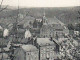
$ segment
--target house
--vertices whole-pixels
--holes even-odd
[[[24,38],[25,32],[27,30],[23,29],[20,29],[20,27],[17,31],[17,34],[19,38]]]
[[[12,23],[14,24],[10,25],[13,27],[10,29],[10,35],[17,36],[19,38],[24,38],[25,31],[26,31],[24,27],[23,29],[23,24]]]
[[[9,56],[8,55],[7,53],[0,53],[0,60],[7,60]]]
[[[9,41],[9,39],[8,38],[4,39],[6,38],[0,38],[0,47],[6,47]]]
[[[2,26],[0,26],[0,30],[3,30]]]
[[[55,47],[56,47],[54,43],[55,42],[50,41],[50,39],[48,38],[37,38],[37,43],[39,46],[39,52],[40,56],[39,54],[39,60],[53,60],[57,58],[58,56],[55,51]]]
[[[25,29],[28,25],[30,28],[33,28],[33,25],[32,25],[35,19],[35,18],[30,16],[26,16],[24,19],[23,18],[21,22],[19,22],[19,24],[23,24],[23,26]]]
[[[23,45],[19,48],[16,49],[14,53],[16,57],[16,58],[13,59],[15,60],[38,60],[39,57],[38,56],[39,51],[38,50],[35,46],[28,44],[30,45]]]
[[[31,32],[30,31],[26,29],[25,33],[24,37],[25,35],[25,38],[27,38],[31,37]]]
[[[74,30],[69,30],[69,35],[74,36]]]
[[[79,31],[74,31],[74,34],[78,36],[79,36]]]
[[[33,28],[41,28],[43,24],[43,22],[42,18],[36,18],[33,23]]]
[[[3,31],[4,30],[0,29],[0,38],[4,37],[3,36]]]
[[[40,18],[36,18],[37,23],[38,22],[41,22],[43,20]]]
[[[49,36],[54,37],[55,37],[57,33],[60,38],[65,36],[62,35],[68,35],[69,34],[69,30],[67,28],[64,23],[63,23],[55,17],[53,18],[46,18],[47,17],[43,16],[43,24],[40,30],[40,37],[51,37]],[[45,20],[45,21],[44,22],[44,20]]]
[[[59,39],[60,38],[64,37],[64,35],[68,35],[69,34],[69,30],[64,28],[64,27],[59,24],[55,24],[57,25],[53,24],[52,25],[46,24],[48,25],[43,25],[41,29],[40,30],[40,37],[56,37],[57,34]]]
[[[3,36],[4,38],[9,36],[9,29],[4,29]]]
[[[56,32],[61,39],[63,37],[69,35],[69,31],[66,26],[62,26],[61,24],[56,24],[58,25],[53,25],[54,33],[55,36],[56,34]]]

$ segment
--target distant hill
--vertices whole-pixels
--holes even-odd
[[[80,20],[79,18],[78,20],[77,17],[79,17],[78,11],[80,11],[80,6],[76,6],[78,7],[62,7],[48,8],[50,7],[45,8],[46,17],[49,18],[53,18],[55,16],[61,21],[66,24],[73,23],[80,22],[79,20]],[[24,15],[26,14],[26,15],[36,18],[42,17],[43,16],[44,8],[21,8],[19,9],[19,13],[20,13]],[[7,9],[2,12],[0,12],[0,18],[3,18],[8,17],[6,18],[16,16],[18,12],[17,8],[12,7],[14,8],[10,7],[8,7]]]

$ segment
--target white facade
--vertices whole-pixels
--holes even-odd
[[[8,29],[4,29],[3,36],[3,37],[7,37],[9,34],[9,30]]]
[[[21,48],[17,48],[15,51],[16,58],[13,60],[38,60],[39,59],[38,55],[39,51],[38,50],[35,46],[31,45],[22,45]]]
[[[39,59],[38,56],[39,51],[38,50],[35,46],[31,45],[23,45],[22,48],[24,50],[26,55],[25,56],[25,60],[38,60]]]
[[[49,59],[50,60],[54,60],[55,56],[54,58],[54,46],[42,46],[40,49],[40,60],[45,60]]]
[[[26,30],[25,32],[25,36],[24,34],[25,38],[27,38],[31,37],[31,34],[29,30]]]
[[[56,46],[55,46],[54,42],[50,41],[50,39],[48,38],[37,38],[37,42],[40,46],[40,60],[49,60],[47,59],[52,60],[53,60],[57,58],[58,57],[55,51]]]

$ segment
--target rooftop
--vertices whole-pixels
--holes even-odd
[[[6,47],[9,41],[9,39],[0,38],[0,47]]]
[[[54,18],[47,18],[48,24],[60,24],[62,26],[66,25],[54,16]]]
[[[37,38],[37,42],[40,46],[50,44],[51,45],[55,43],[49,40],[51,38]]]
[[[28,50],[28,52],[31,51],[37,50],[37,48],[35,46],[31,45],[23,45],[21,46],[23,50],[27,52]]]

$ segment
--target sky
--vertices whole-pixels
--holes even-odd
[[[19,3],[19,6],[24,7],[65,7],[76,6],[80,6],[80,0],[4,0],[3,3],[3,5],[16,6],[18,6]],[[1,0],[0,1],[1,3]]]

